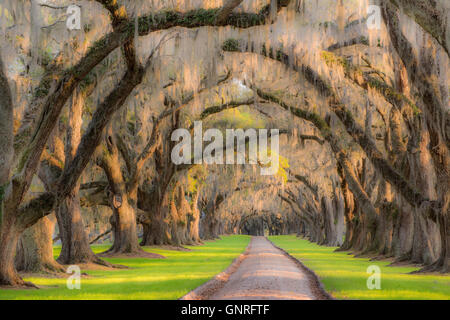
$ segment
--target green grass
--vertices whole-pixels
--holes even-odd
[[[384,261],[370,261],[364,258],[356,258],[345,252],[333,252],[337,247],[324,247],[293,236],[272,236],[268,237],[273,243],[287,251],[291,255],[300,260],[317,274],[321,280],[326,290],[338,299],[386,299],[399,300],[406,299],[410,300],[423,299],[429,299],[450,300],[450,276],[437,274],[407,274],[418,269],[413,267],[389,267],[390,262]],[[368,290],[367,285],[368,276],[367,268],[372,265],[378,265],[381,270],[381,289]]]
[[[41,286],[52,287],[38,290],[33,289],[23,290],[0,290],[0,299],[162,299],[177,299],[210,279],[215,275],[226,269],[237,256],[244,251],[251,237],[245,236],[224,236],[220,240],[207,242],[200,246],[190,246],[191,251],[183,251],[165,250],[153,248],[145,248],[146,251],[163,255],[168,259],[129,258],[125,259],[112,258],[106,260],[113,263],[129,266],[131,269],[121,269],[104,271],[96,270],[86,271],[90,275],[81,279],[81,290],[69,290],[66,285],[67,278],[56,278],[34,277],[25,279]],[[93,246],[94,252],[98,253],[107,250],[108,245]],[[59,254],[60,248],[55,247],[54,252],[56,258]]]

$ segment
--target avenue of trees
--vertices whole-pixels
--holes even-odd
[[[421,271],[450,272],[450,128],[449,83],[450,74],[448,5],[445,0],[382,0],[370,2],[363,0],[269,0],[153,1],[89,0],[71,1],[1,0],[0,11],[0,286],[35,286],[23,280],[18,272],[59,273],[72,264],[97,264],[117,269],[102,258],[107,256],[152,257],[141,246],[197,244],[224,234],[298,234],[320,244],[367,256],[424,265]],[[279,129],[279,171],[272,177],[258,174],[262,165],[173,164],[171,132],[182,127],[192,131],[194,121],[202,121],[205,128]],[[74,4],[81,8],[82,17],[80,30],[66,29],[66,9]],[[112,247],[100,255],[93,254],[90,244],[110,238]],[[61,242],[61,255],[55,261],[52,249],[55,241]],[[379,8],[369,17],[367,6]],[[370,21],[380,24],[375,28],[367,28]]]

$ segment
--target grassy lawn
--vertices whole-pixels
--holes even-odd
[[[130,258],[126,259],[105,259],[110,262],[129,266],[131,269],[122,269],[107,271],[94,270],[88,271],[89,277],[81,278],[81,290],[69,290],[66,285],[66,278],[51,278],[39,277],[25,279],[38,285],[52,287],[38,290],[31,289],[25,290],[0,290],[0,299],[177,299],[210,279],[215,275],[226,269],[237,256],[244,251],[250,239],[248,236],[224,236],[221,240],[205,242],[205,245],[189,247],[193,251],[184,251],[164,250],[152,248],[144,248],[148,251],[164,255],[167,259]],[[110,246],[106,245],[92,246],[96,253],[104,251]],[[54,247],[55,257],[59,254],[60,248]]]
[[[437,274],[423,275],[406,274],[417,269],[412,267],[388,267],[389,262],[383,261],[372,261],[362,258],[355,258],[345,252],[332,252],[337,248],[331,247],[324,247],[293,236],[272,236],[268,237],[273,243],[282,248],[301,261],[319,276],[326,290],[338,299],[409,299],[413,300],[420,299],[435,299],[450,300],[450,276]],[[381,270],[381,290],[369,290],[366,285],[369,275],[366,269],[372,265],[378,265]]]

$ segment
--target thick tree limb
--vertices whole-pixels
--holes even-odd
[[[117,145],[117,147],[125,163],[128,173],[130,175],[133,169],[134,163],[133,157],[134,159],[134,151],[130,148],[128,148],[128,147],[122,136],[118,133],[115,136],[115,141]]]
[[[393,46],[397,52],[408,72],[408,77],[412,84],[417,90],[422,98],[423,103],[429,114],[426,118],[428,123],[433,153],[437,163],[441,162],[444,165],[440,167],[448,179],[449,173],[450,134],[446,133],[446,129],[441,127],[441,121],[447,117],[446,110],[447,105],[439,100],[440,93],[436,91],[438,86],[433,82],[433,77],[430,73],[431,69],[426,66],[427,63],[420,65],[419,61],[411,44],[401,31],[400,22],[396,7],[386,0],[382,11],[385,22],[387,26],[391,41]]]
[[[137,158],[134,164],[129,159],[131,168],[130,173],[130,178],[128,184],[128,188],[137,188],[138,177],[140,173],[142,168],[151,155],[152,156],[161,143],[161,138],[159,128],[161,124],[164,119],[185,107],[193,100],[195,96],[200,94],[206,90],[211,88],[207,86],[201,88],[194,94],[190,94],[186,96],[180,105],[172,101],[172,109],[169,104],[167,109],[162,112],[158,117],[154,119],[154,122],[151,135],[146,145],[141,153]],[[222,77],[220,77],[215,85],[219,85],[226,81],[230,78],[231,74],[232,73],[228,72]]]
[[[224,5],[220,11],[218,13],[216,19],[216,24],[220,25],[221,24],[225,23],[226,20],[235,8],[239,6],[243,1],[244,0],[228,0]]]
[[[299,174],[294,174],[295,179],[296,179],[301,182],[306,186],[313,192],[316,197],[317,199],[318,197],[318,188],[317,186],[313,186],[310,181],[306,176],[298,175]]]
[[[315,141],[321,145],[322,145],[326,142],[325,141],[314,135],[299,135],[300,139],[304,141],[305,140],[311,140]]]
[[[51,73],[43,77],[36,90],[35,98],[28,109],[18,134],[15,139],[16,155],[26,145],[35,126],[37,114],[48,105],[50,101],[66,101],[77,84],[99,63],[114,50],[122,46],[134,36],[135,21],[125,18],[121,15],[116,14],[116,10],[122,11],[117,6],[116,1],[110,0],[94,0],[100,3],[111,13],[114,31],[106,35],[96,42],[82,59],[73,67],[59,75]],[[184,13],[169,11],[164,11],[151,15],[139,17],[138,22],[138,35],[144,36],[156,31],[177,27],[195,28],[205,26],[223,26],[227,25],[243,28],[266,24],[265,17],[269,14],[264,9],[258,14],[245,13],[241,14],[232,14],[219,24],[216,20],[218,12],[222,12],[221,17],[225,11],[218,9],[199,9]],[[243,24],[241,20],[246,20],[249,24]],[[58,81],[50,81],[56,77]]]
[[[254,98],[251,98],[244,101],[232,101],[218,105],[209,107],[204,110],[201,114],[200,116],[200,120],[203,120],[209,116],[216,113],[219,113],[225,110],[230,109],[236,108],[245,105],[250,105],[254,104]]]
[[[98,188],[93,191],[88,193],[81,197],[80,198],[80,206],[83,207],[104,206],[110,208],[111,208],[111,203],[106,191],[105,188]]]
[[[112,229],[108,229],[107,231],[99,235],[90,241],[90,243],[91,245],[98,241],[99,240],[103,237],[107,235],[112,232]]]
[[[365,90],[372,89],[376,91],[383,96],[385,100],[391,104],[401,112],[405,120],[409,123],[411,122],[411,115],[419,114],[420,110],[412,101],[403,94],[399,92],[393,87],[389,85],[384,81],[382,81],[368,73],[363,71],[358,67],[341,57],[335,56],[333,53],[324,51],[322,56],[327,64],[331,67],[341,66],[346,77],[351,80],[360,87]],[[370,63],[366,60],[367,63]]]
[[[34,98],[27,112],[27,120],[23,122],[15,143],[17,155],[21,153],[17,170],[18,174],[14,176],[8,196],[5,200],[9,219],[17,214],[16,218],[12,220],[18,229],[24,229],[34,224],[42,217],[52,212],[56,204],[62,199],[66,198],[75,187],[90,158],[99,144],[103,130],[110,120],[112,116],[124,103],[131,92],[142,80],[144,73],[144,68],[139,66],[135,63],[131,64],[127,56],[128,69],[121,81],[97,109],[83,137],[74,157],[70,162],[66,161],[65,169],[56,188],[56,194],[48,192],[30,201],[19,208],[35,174],[44,149],[61,113],[63,107],[82,79],[108,55],[115,49],[128,43],[135,34],[145,35],[157,30],[161,30],[177,26],[192,28],[209,25],[216,25],[215,21],[217,10],[195,10],[185,14],[165,11],[156,16],[138,19],[138,32],[135,32],[135,22],[125,21],[114,27],[114,31],[95,43],[85,56],[71,68],[62,72],[49,72],[44,76],[35,92]],[[230,16],[223,25],[235,25],[239,27],[248,27],[265,23],[266,12],[253,15],[244,15]],[[242,24],[242,17],[249,18],[248,24]],[[144,67],[150,65],[154,50]],[[39,120],[35,116],[40,112]]]
[[[442,8],[439,8],[436,0],[383,0],[384,2],[388,1],[410,17],[436,40],[444,49],[449,56],[449,45],[448,41],[449,37],[448,32],[448,12],[442,11]]]
[[[94,182],[85,183],[80,185],[80,190],[84,190],[102,188],[106,188],[108,184],[108,182],[106,181],[92,181]]]
[[[63,197],[67,196],[75,185],[79,177],[89,161],[90,157],[94,152],[96,148],[100,143],[103,130],[109,122],[112,116],[124,103],[137,84],[141,82],[145,71],[141,68],[138,72],[127,70],[121,81],[97,109],[93,116],[92,120],[83,137],[73,160],[70,164],[66,166],[66,169],[62,175],[60,182],[59,197]]]
[[[8,182],[12,164],[13,158],[13,106],[11,90],[6,76],[4,70],[3,62],[1,56],[1,50],[0,53],[0,123],[0,189]],[[1,199],[0,197],[0,207],[1,205]]]
[[[338,42],[331,45],[325,50],[329,51],[333,51],[342,48],[355,45],[358,44],[369,45],[369,42],[367,38],[362,36],[360,37],[352,38],[352,39],[344,41],[345,42]]]
[[[308,211],[301,207],[294,201],[280,194],[277,195],[284,201],[289,204],[289,205],[294,213],[298,215],[299,217],[304,219],[308,221],[311,225],[314,225],[314,218]]]
[[[62,108],[72,94],[74,89],[78,84],[88,73],[114,50],[124,44],[129,37],[128,33],[121,29],[119,31],[113,32],[105,36],[94,44],[85,56],[75,65],[61,74],[50,69],[43,78],[35,91],[34,97],[27,110],[23,121],[15,138],[15,147],[17,157],[26,145],[40,144],[40,141],[47,137],[47,130],[41,129],[49,127],[48,123],[53,123],[54,118],[58,118]],[[41,116],[37,120],[37,113],[41,112]]]
[[[30,201],[24,205],[19,208],[18,218],[20,222],[18,224],[23,231],[27,228],[35,224],[38,220],[54,211],[55,207],[56,199],[54,194],[46,192]]]

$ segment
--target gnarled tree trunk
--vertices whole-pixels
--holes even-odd
[[[82,217],[80,202],[78,191],[80,186],[77,186],[66,199],[61,202],[56,213],[58,224],[62,245],[61,253],[57,260],[61,264],[97,263],[101,264],[108,265],[96,256],[90,247],[89,241],[86,232]]]
[[[65,268],[55,261],[53,254],[53,232],[55,224],[54,220],[54,216],[48,216],[41,219],[33,226],[24,231],[18,243],[18,248],[15,260],[15,265],[17,270],[23,272],[28,272],[37,273],[42,272],[46,273],[61,272],[65,272]]]
[[[105,265],[110,265],[103,261],[96,256],[90,247],[90,245],[82,217],[79,192],[80,184],[78,181],[75,186],[67,196],[59,204],[56,214],[62,245],[61,253],[57,260],[60,264],[97,263]],[[67,129],[65,149],[65,167],[69,166],[75,156],[81,140],[81,135],[82,117],[84,101],[80,93],[74,92],[70,108]]]
[[[138,254],[143,252],[139,245],[137,230],[136,216],[137,206],[137,185],[131,186],[127,185],[122,173],[118,150],[114,135],[112,133],[112,128],[110,125],[105,141],[106,145],[102,154],[96,159],[99,166],[103,168],[108,180],[111,193],[110,198],[110,204],[113,214],[111,221],[114,237],[114,241],[113,246],[104,253],[110,255],[119,254]]]
[[[0,285],[13,286],[22,286],[26,284],[21,278],[18,274],[15,268],[14,260],[15,258],[17,245],[20,237],[21,231],[17,227],[14,220],[14,216],[11,216],[10,219],[3,219],[0,230]]]
[[[137,233],[136,214],[136,208],[130,200],[127,194],[123,194],[122,197],[122,205],[118,208],[113,208],[113,218],[112,216],[111,221],[114,237],[114,242],[112,247],[104,253],[111,254],[121,254],[119,253],[133,254],[141,252],[142,250],[139,245]]]
[[[199,234],[200,212],[198,208],[199,191],[197,191],[194,196],[192,200],[191,209],[192,218],[189,221],[189,227],[188,225],[189,235],[190,239],[195,243],[199,243],[201,242]]]

